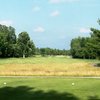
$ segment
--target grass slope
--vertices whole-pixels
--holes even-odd
[[[57,78],[0,78],[0,100],[100,100],[100,79],[79,79],[71,78],[73,79]],[[4,84],[6,81],[6,85]],[[74,83],[74,85],[71,84]]]
[[[26,76],[39,75],[56,76],[100,76],[100,68],[95,67],[93,66],[94,62],[99,62],[95,60],[88,60],[74,59],[61,56],[62,57],[40,57],[24,58],[26,59],[20,58],[14,58],[4,59],[0,59],[0,75],[3,76],[18,76],[16,75],[21,76]]]

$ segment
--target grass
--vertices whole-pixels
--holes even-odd
[[[100,100],[100,79],[81,79],[69,78],[71,79],[65,78],[0,78],[0,100]],[[72,85],[72,83],[75,83],[75,85]],[[6,85],[4,84],[5,82],[7,83]]]
[[[96,62],[100,62],[96,60],[88,60],[74,59],[63,56],[59,57],[54,57],[50,56],[52,57],[33,57],[22,59],[24,58],[12,58],[4,59],[0,59],[0,75],[3,76],[34,76],[32,75],[37,76],[35,75],[44,76],[100,76],[100,69],[99,67],[95,67],[92,65]]]

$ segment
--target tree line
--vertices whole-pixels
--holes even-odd
[[[71,40],[71,48],[72,49],[68,50],[63,49],[63,50],[48,48],[36,48],[35,44],[34,43],[30,38],[29,34],[26,32],[25,31],[18,34],[20,35],[16,36],[15,32],[15,28],[14,28],[10,26],[8,27],[4,25],[0,25],[0,56],[1,58],[10,57],[24,57],[22,58],[29,57],[35,55],[39,55],[46,56],[50,55],[50,56],[54,55],[52,56],[59,55],[70,55],[74,58],[92,59],[99,58],[100,60],[100,31],[99,29],[91,28],[91,32],[90,37],[81,37],[75,38]],[[99,26],[100,24],[100,20],[98,20]]]
[[[66,49],[61,50],[59,49],[45,48],[36,48],[36,55],[49,56],[63,55],[66,55],[64,56],[69,55],[70,55],[70,50],[64,50]]]
[[[89,59],[93,59],[98,58],[100,59],[100,30],[99,29],[91,28],[90,31],[91,29],[90,37],[81,37],[75,38],[71,40],[71,51],[70,49],[72,57],[75,58],[84,58],[85,60],[85,58]],[[98,20],[98,24],[100,25],[100,20]]]
[[[34,43],[30,38],[28,33],[27,32],[23,32],[19,33],[18,38],[15,33],[15,28],[14,28],[10,26],[8,27],[4,25],[0,25],[0,58],[11,57],[24,57],[22,58],[29,57],[35,55],[40,55],[45,56],[52,55],[50,56],[54,55],[52,56],[57,55],[67,55],[69,54],[69,50],[64,50],[66,49],[62,50],[49,48],[36,48],[35,44]]]

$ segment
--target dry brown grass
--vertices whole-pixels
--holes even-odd
[[[49,62],[51,63],[44,63],[38,64],[40,63],[34,64],[27,64],[29,63],[25,64],[1,64],[0,67],[0,75],[3,76],[27,76],[38,75],[42,76],[41,75],[59,76],[100,76],[100,68],[95,68],[97,67],[92,66],[92,64],[87,62],[83,62],[67,63],[55,63]]]

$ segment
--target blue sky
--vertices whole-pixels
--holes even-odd
[[[80,36],[89,36],[90,30],[89,30],[91,27],[100,28],[100,27],[97,23],[97,19],[100,18],[100,0],[0,0],[0,24],[7,25],[7,26],[11,25],[12,26],[16,29],[16,32],[17,36],[20,32],[25,31],[27,31],[29,34],[31,38],[37,47],[48,47],[62,49],[69,49],[70,47],[70,43],[71,39]]]

